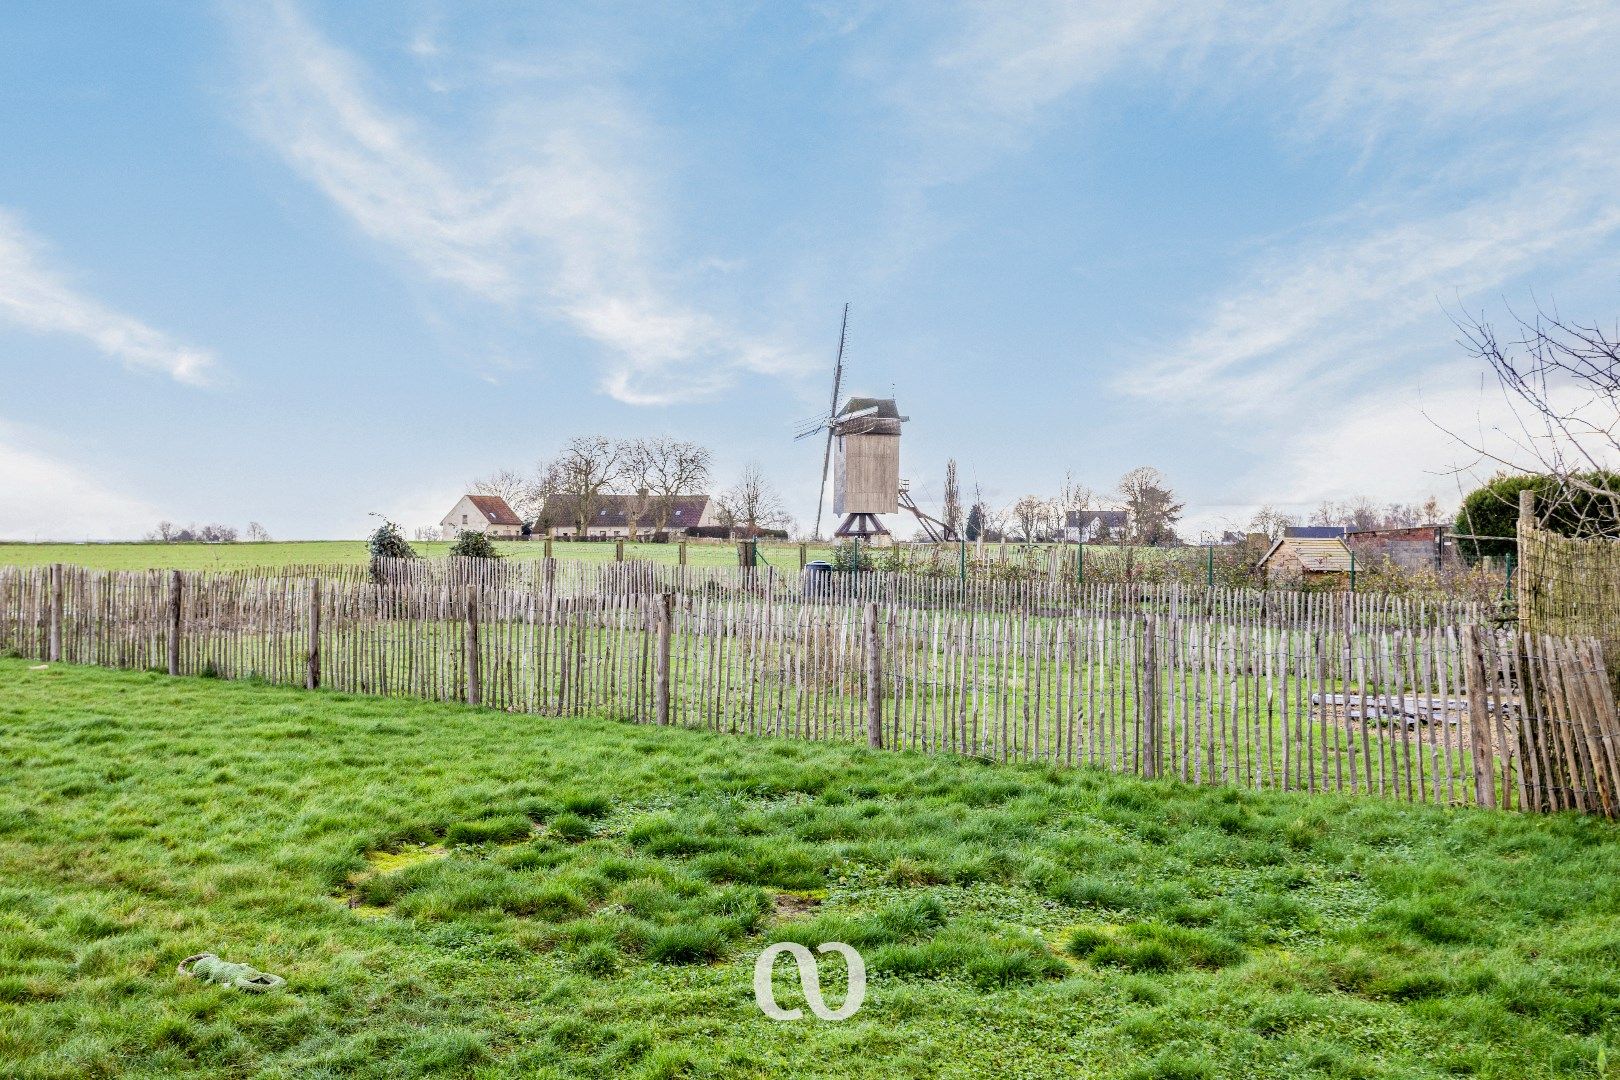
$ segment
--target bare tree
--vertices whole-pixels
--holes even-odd
[[[1037,495],[1031,494],[1022,497],[1012,504],[1008,511],[1014,528],[1025,542],[1034,543],[1049,538],[1055,511],[1055,504]]]
[[[251,521],[246,528],[245,537],[248,542],[267,542],[271,540],[270,534],[262,524],[256,521]]]
[[[602,494],[609,491],[621,477],[624,469],[626,449],[624,444],[599,435],[572,438],[549,468],[548,473],[554,492],[570,501],[579,538],[584,538],[593,512]]]
[[[1163,475],[1153,468],[1144,466],[1130,470],[1121,479],[1118,486],[1119,496],[1130,516],[1133,542],[1146,545],[1172,544],[1178,542],[1175,526],[1184,508],[1184,504],[1177,502]]]
[[[146,535],[145,539],[152,541],[173,542],[176,538],[177,530],[175,524],[167,520],[162,520],[157,525],[154,530]]]
[[[719,502],[721,523],[730,528],[740,530],[745,537],[755,537],[764,529],[788,528],[792,521],[774,488],[765,477],[758,464],[750,463],[744,467],[736,484],[721,495]]]
[[[958,477],[957,464],[954,458],[948,460],[946,465],[941,515],[941,519],[946,527],[948,536],[960,538],[964,535],[964,511],[962,505]]]
[[[1262,534],[1273,540],[1281,538],[1286,529],[1296,524],[1295,518],[1268,505],[1264,505],[1255,512],[1248,525],[1248,532]]]
[[[467,487],[471,493],[495,495],[501,497],[522,520],[529,521],[537,515],[543,496],[542,486],[538,477],[525,475],[510,469],[501,469],[471,482]]]
[[[667,530],[676,499],[681,496],[700,493],[709,482],[712,456],[708,449],[693,442],[664,437],[635,440],[629,447],[628,472],[632,489],[649,502],[656,530],[661,533]]]
[[[1514,339],[1504,343],[1484,316],[1454,318],[1464,349],[1490,367],[1510,408],[1516,430],[1495,429],[1505,439],[1506,449],[1479,435],[1450,434],[1478,456],[1512,472],[1546,475],[1553,481],[1538,488],[1538,515],[1544,522],[1558,517],[1562,531],[1587,535],[1620,535],[1620,494],[1611,472],[1620,460],[1620,330],[1571,321],[1538,305],[1529,319],[1508,312],[1515,325]]]

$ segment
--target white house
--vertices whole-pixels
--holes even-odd
[[[461,531],[483,532],[492,538],[513,539],[522,538],[523,522],[503,498],[497,495],[469,494],[463,496],[439,523],[444,539],[455,539]]]
[[[637,496],[603,493],[594,500],[586,527],[586,538],[628,538],[633,513],[637,538],[650,538],[659,531],[670,537],[682,536],[691,527],[711,527],[718,524],[716,501],[704,494],[682,495],[669,499],[667,518],[662,529],[657,528],[661,498],[654,496]],[[569,496],[552,496],[545,502],[535,532],[545,532],[559,539],[575,537],[578,531],[576,500]]]

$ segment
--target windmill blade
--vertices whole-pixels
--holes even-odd
[[[847,338],[847,328],[849,305],[846,301],[843,311],[829,412],[829,417],[836,415],[841,384],[843,360]],[[826,426],[827,435],[824,451],[823,467],[820,486],[818,490],[818,505],[813,536],[820,540],[820,527],[825,499],[825,494],[834,432],[830,420]]]

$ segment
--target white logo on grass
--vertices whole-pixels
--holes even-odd
[[[784,952],[792,955],[797,965],[803,994],[812,1013],[822,1020],[841,1021],[855,1014],[863,1004],[866,987],[866,973],[863,959],[855,949],[841,942],[822,943],[816,951],[823,953],[836,952],[844,957],[848,970],[848,989],[843,1004],[836,1010],[828,1009],[821,993],[817,961],[808,949],[796,943],[780,942],[769,946],[758,957],[754,970],[754,992],[759,1007],[769,1017],[776,1020],[798,1020],[804,1015],[799,1008],[783,1010],[775,1001],[772,983],[776,958]]]

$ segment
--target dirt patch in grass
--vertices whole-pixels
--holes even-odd
[[[823,901],[822,897],[812,894],[800,892],[779,892],[773,898],[773,914],[777,920],[788,920],[808,917],[820,907]]]

